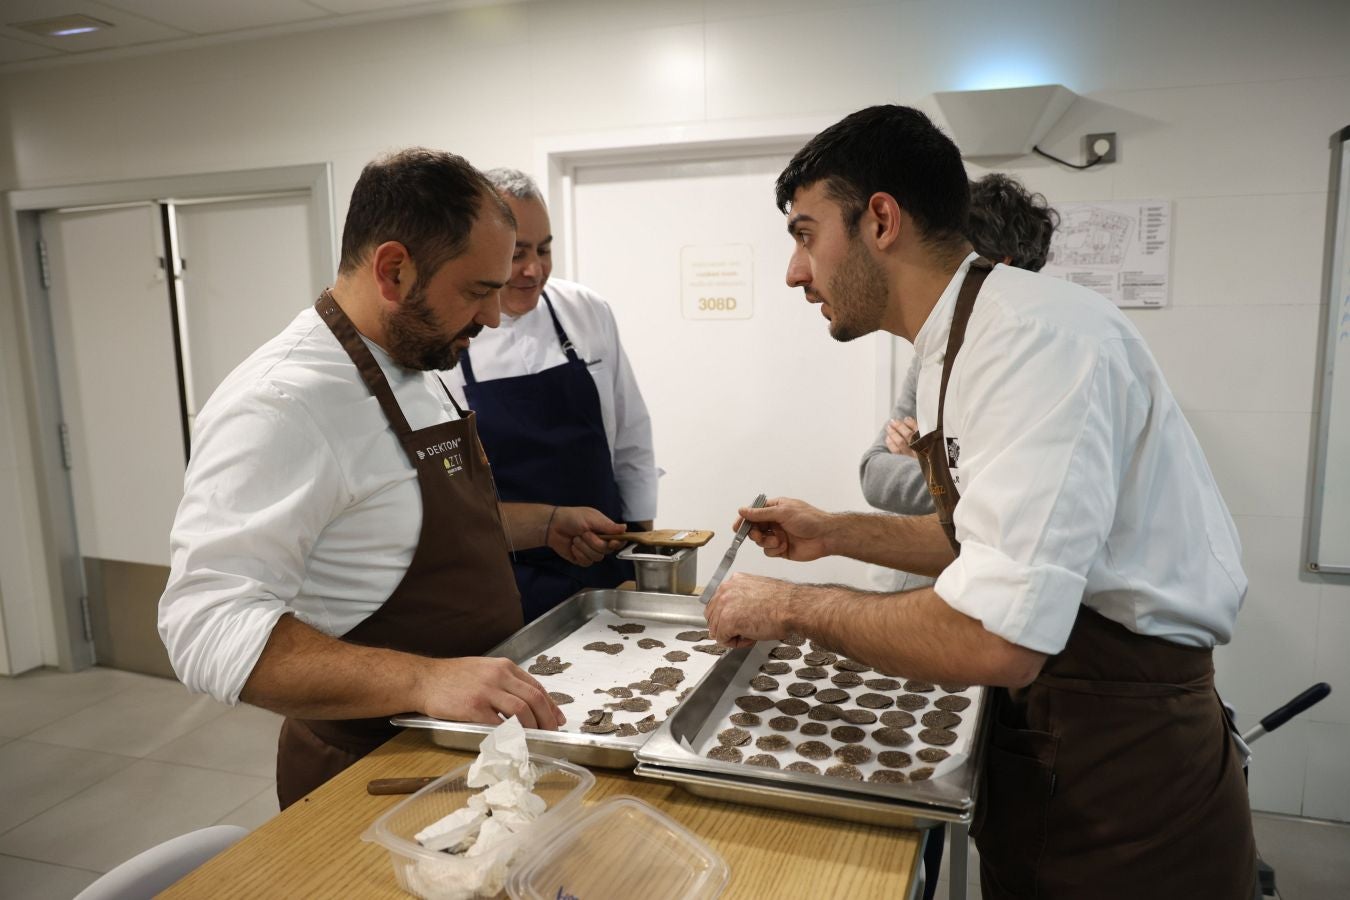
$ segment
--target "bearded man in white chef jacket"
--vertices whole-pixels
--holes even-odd
[[[502,500],[591,507],[640,531],[650,529],[656,512],[658,471],[654,462],[651,421],[608,302],[581,284],[551,278],[553,236],[547,207],[535,182],[519,170],[500,168],[485,173],[516,217],[517,231],[510,278],[503,290],[501,325],[481,335],[445,378],[453,391],[474,413]],[[613,556],[588,567],[577,566],[544,549],[512,553],[512,563],[527,623],[584,588],[612,588],[633,577],[632,565]]]
[[[565,720],[538,681],[508,660],[483,655],[522,626],[521,607],[506,555],[512,547],[544,547],[578,565],[598,561],[621,545],[604,537],[624,528],[593,508],[498,502],[472,414],[457,405],[435,372],[451,367],[482,329],[495,326],[515,240],[514,217],[481,173],[453,154],[413,147],[368,163],[352,189],[336,282],[284,330],[234,369],[204,406],[194,425],[193,451],[171,537],[171,574],[160,602],[159,629],[176,672],[188,688],[232,704],[241,700],[287,715],[279,740],[277,790],[283,809],[397,733],[388,717],[413,710],[444,719],[494,724],[512,715],[527,727],[555,729]]]
[[[985,898],[1252,898],[1256,887],[1255,850],[1239,752],[1213,687],[1212,646],[1229,641],[1246,586],[1237,533],[1194,435],[1138,331],[1110,302],[1079,285],[979,259],[964,236],[970,191],[958,149],[920,111],[884,105],[856,112],[813,138],[779,176],[775,196],[795,245],[786,279],[820,307],[832,337],[844,342],[882,329],[913,342],[920,361],[916,449],[938,513],[919,517],[824,512],[796,499],[775,498],[764,509],[739,511],[766,554],[798,561],[840,555],[938,578],[933,586],[891,595],[736,574],[723,584],[706,609],[711,636],[732,646],[800,634],[882,671],[927,681],[990,686],[991,734],[972,830],[981,852],[981,886]]]

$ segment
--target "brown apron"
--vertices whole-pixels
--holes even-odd
[[[479,444],[472,412],[459,411],[461,419],[412,431],[377,361],[330,293],[325,290],[315,308],[351,358],[367,387],[376,399],[417,474],[422,504],[422,521],[418,543],[406,573],[394,591],[375,612],[342,637],[343,641],[434,657],[479,656],[519,629],[523,618],[490,469]],[[277,786],[280,807],[284,809],[386,741],[398,731],[386,717],[356,720],[317,720],[285,719],[279,740]]]
[[[990,691],[993,711],[982,781],[971,831],[980,852],[982,894],[986,899],[1041,898],[1045,900],[1136,900],[1140,898],[1250,900],[1256,893],[1255,849],[1241,760],[1213,685],[1212,652],[1134,633],[1082,605],[1064,651],[1048,659],[1036,681],[1023,689]],[[952,518],[960,497],[950,473],[942,418],[948,379],[980,287],[992,266],[976,259],[963,283],[954,312],[943,370],[936,428],[913,441],[945,531],[959,556]]]

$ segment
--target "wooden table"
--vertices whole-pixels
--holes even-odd
[[[361,833],[381,814],[403,798],[396,796],[368,796],[364,786],[373,778],[439,775],[472,760],[474,755],[435,747],[424,732],[406,731],[161,894],[168,898],[407,898],[397,885],[386,849],[360,840]],[[699,798],[676,786],[637,778],[630,773],[596,769],[596,785],[586,797],[587,805],[617,795],[632,795],[660,809],[700,837],[724,858],[732,871],[725,898],[883,898],[895,900],[912,896],[922,838],[919,832],[863,825]]]

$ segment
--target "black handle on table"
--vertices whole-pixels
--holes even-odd
[[[1332,690],[1328,683],[1323,682],[1312,686],[1278,709],[1261,719],[1260,723],[1267,733],[1278,728],[1290,719],[1311,707],[1327,697]]]

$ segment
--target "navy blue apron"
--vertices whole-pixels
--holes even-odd
[[[474,375],[469,350],[460,355],[466,401],[477,417],[480,438],[488,456],[501,501],[543,503],[561,506],[588,506],[599,510],[616,522],[622,522],[622,502],[615,477],[597,390],[586,363],[578,356],[546,293],[542,296],[567,362],[540,372],[479,382]],[[527,624],[587,587],[611,588],[633,577],[632,565],[611,556],[589,567],[575,566],[546,547],[512,553],[512,561]]]

